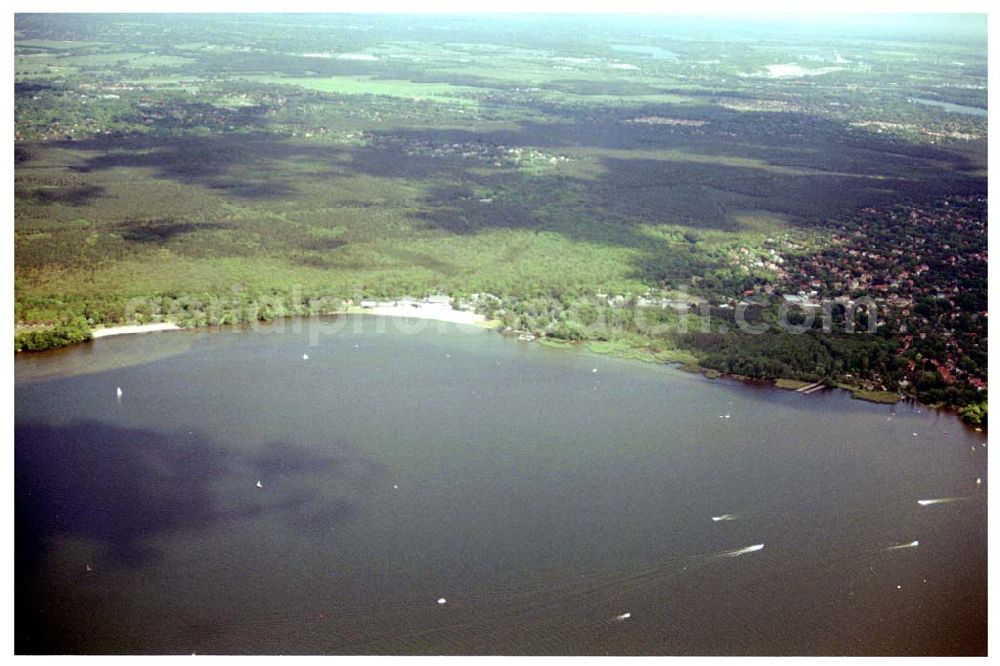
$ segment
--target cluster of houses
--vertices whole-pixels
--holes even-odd
[[[960,368],[959,360],[970,350],[984,348],[986,333],[986,274],[987,264],[985,202],[984,197],[954,197],[936,207],[901,206],[863,209],[861,219],[843,227],[832,237],[838,249],[801,256],[789,256],[782,282],[799,293],[783,298],[811,308],[824,299],[851,303],[851,297],[865,296],[895,315],[900,321],[898,332],[903,338],[898,354],[907,354],[917,341],[938,340],[945,351],[939,357],[926,360],[947,384],[963,380],[979,389],[986,388],[985,380]],[[916,304],[929,301],[938,302],[944,315],[930,319],[921,314]],[[969,329],[969,318],[979,322],[979,328]],[[969,302],[980,302],[979,310],[970,307]]]
[[[686,312],[706,301],[697,297],[689,296],[682,298],[659,296],[648,292],[639,296],[619,295],[611,295],[600,293],[595,295],[598,300],[605,302],[611,307],[628,307],[672,309],[682,312]]]
[[[455,298],[445,294],[434,294],[420,298],[409,296],[404,296],[392,299],[379,300],[375,299],[363,299],[359,302],[359,306],[364,309],[370,309],[396,307],[407,307],[427,309],[444,309],[474,312],[482,305],[491,304],[498,307],[503,303],[500,298],[492,294],[486,293],[474,293],[467,297]]]
[[[364,309],[370,309],[392,307],[403,307],[452,309],[452,298],[446,295],[436,294],[420,299],[410,296],[404,296],[394,299],[383,300],[367,299],[360,300],[360,307]]]

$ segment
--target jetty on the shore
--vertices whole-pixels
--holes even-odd
[[[797,392],[807,395],[821,390],[826,387],[822,381],[819,381],[796,389],[796,393]]]

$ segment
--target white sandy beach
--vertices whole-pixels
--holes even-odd
[[[92,331],[93,338],[97,338],[128,334],[134,334],[173,330],[180,330],[180,327],[175,324],[167,322],[166,322],[139,325],[129,325],[96,329]]]
[[[414,307],[410,305],[403,305],[399,306],[382,306],[357,310],[354,312],[358,312],[382,316],[427,319],[449,322],[458,324],[477,325],[485,324],[487,320],[484,315],[466,311],[455,310],[448,307],[442,307],[424,306]]]
[[[466,311],[455,310],[448,307],[421,305],[417,307],[410,305],[399,305],[397,306],[382,306],[370,308],[350,308],[343,314],[367,314],[380,316],[431,320],[482,327],[488,323],[484,315]],[[121,335],[147,333],[164,331],[181,330],[178,325],[168,322],[162,322],[138,325],[128,325],[94,329],[92,333],[93,338],[100,338]]]

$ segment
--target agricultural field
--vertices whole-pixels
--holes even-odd
[[[15,315],[20,329],[97,326],[168,316],[191,325],[239,321],[244,311],[217,318],[176,303],[267,298],[277,304],[262,316],[303,313],[312,301],[490,292],[500,301],[490,309],[510,328],[553,339],[590,341],[600,353],[640,354],[745,376],[846,383],[867,391],[902,392],[957,406],[985,403],[986,20],[953,16],[934,24],[913,17],[887,30],[832,24],[821,29],[679,18],[603,20],[599,31],[586,29],[588,19],[438,17],[18,15],[15,47]],[[676,332],[677,326],[642,327],[626,304],[678,294],[711,307],[712,322],[726,322],[727,310],[754,298],[765,321],[785,295],[808,297],[812,290],[829,298],[877,298],[887,324],[874,336],[764,335]],[[820,277],[813,268],[822,257],[844,259],[850,233],[881,215],[948,221],[968,263],[958,269],[930,239],[916,268],[901,277],[852,260]],[[879,285],[910,281],[912,272],[924,275],[894,302]],[[599,328],[574,305],[583,300],[614,326]],[[889,235],[872,237],[873,252],[891,252]],[[662,310],[659,323],[679,324],[687,315]],[[159,304],[136,311],[135,298]],[[957,305],[958,287],[973,300]]]

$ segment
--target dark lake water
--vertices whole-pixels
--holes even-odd
[[[985,108],[962,105],[923,98],[912,98],[913,102],[928,106],[939,108],[946,112],[984,117],[988,117],[988,109]]]
[[[350,317],[296,332],[288,322],[261,331],[184,332],[110,338],[56,353],[18,357],[15,364],[16,651],[23,653],[700,654],[986,654],[987,442],[948,414],[913,405],[884,406],[855,401],[841,391],[804,395],[702,378],[665,367],[547,349],[483,331],[472,333],[428,322]],[[950,499],[922,507],[918,499]]]
[[[670,51],[657,46],[639,45],[611,45],[611,49],[616,51],[634,54],[655,59],[663,59],[674,60],[678,59],[678,55]]]

